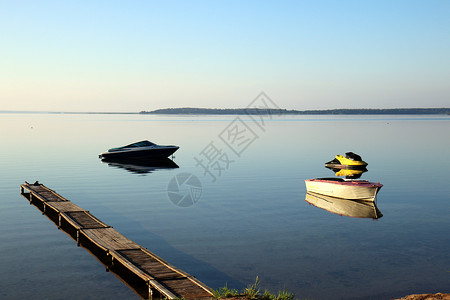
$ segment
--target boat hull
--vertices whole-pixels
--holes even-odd
[[[372,183],[367,181],[361,180],[340,181],[329,179],[309,179],[305,181],[307,192],[310,192],[330,196],[332,197],[356,200],[373,201],[382,185],[378,183]]]
[[[134,159],[157,158],[167,158],[180,148],[176,146],[170,147],[168,146],[163,148],[158,148],[139,150],[131,150],[123,151],[107,152],[100,154],[100,158],[105,159],[121,159],[130,158]]]

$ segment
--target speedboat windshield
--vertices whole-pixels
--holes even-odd
[[[356,161],[362,161],[362,160],[361,156],[358,155],[352,152],[346,152],[345,155],[346,153],[346,158]]]
[[[130,144],[126,146],[114,148],[109,149],[109,151],[115,151],[127,148],[130,148],[145,147],[157,145],[147,140],[144,141],[136,142],[137,143]]]
[[[131,144],[123,147],[123,148],[140,147],[151,146],[155,145],[155,144],[147,140],[143,141],[142,141]]]

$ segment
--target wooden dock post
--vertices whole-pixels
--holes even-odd
[[[158,297],[170,299],[213,299],[212,289],[189,274],[173,266],[148,250],[127,238],[108,225],[98,219],[90,213],[43,185],[38,183],[32,184],[27,183],[21,185],[20,192],[30,203],[35,205],[45,215],[55,223],[57,227],[65,232],[75,240],[78,246],[83,246],[101,262],[105,265],[107,272],[111,271],[141,297],[148,298]],[[136,280],[146,287],[143,295],[133,286]],[[125,270],[127,275],[121,275],[120,269]]]

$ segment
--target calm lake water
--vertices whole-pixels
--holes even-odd
[[[284,288],[301,298],[320,299],[388,299],[413,293],[450,292],[450,118],[446,116],[293,116],[275,117],[262,123],[245,116],[187,116],[38,114],[0,114],[1,142],[0,167],[0,299],[138,299],[136,295],[103,267],[95,258],[60,230],[19,194],[20,183],[38,180],[96,216],[126,236],[214,288],[227,286],[242,289],[259,277],[262,287],[275,292]],[[335,175],[323,165],[337,155],[349,151],[357,152],[370,165],[361,178],[384,184],[378,196],[378,207],[384,216],[377,220],[341,216],[307,204],[304,179]],[[173,160],[180,168],[156,168],[109,165],[98,160],[98,154],[109,148],[145,139],[161,144],[175,144],[181,146]],[[187,185],[180,186],[179,195],[193,192],[189,207],[174,205],[173,177],[185,173],[194,175],[199,181],[191,191]]]

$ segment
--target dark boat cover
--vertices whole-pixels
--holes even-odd
[[[346,157],[346,158],[351,159],[355,161],[362,161],[362,158],[358,155],[352,152],[347,152],[345,153]]]

